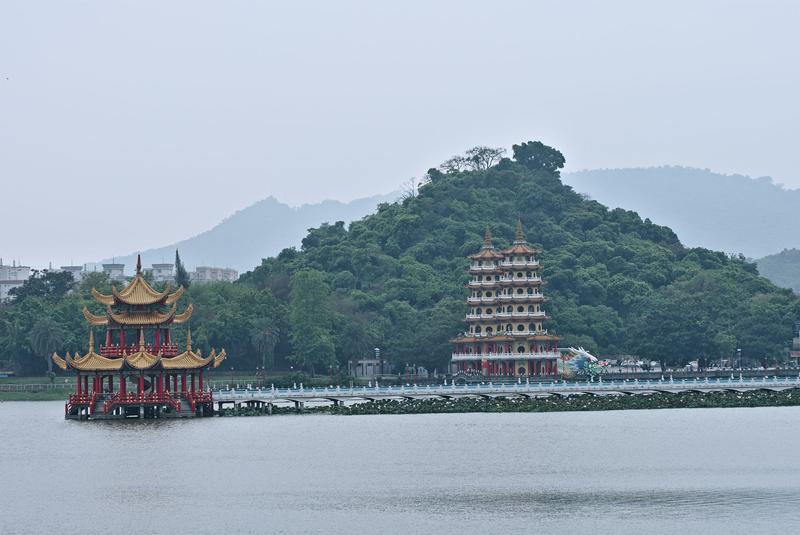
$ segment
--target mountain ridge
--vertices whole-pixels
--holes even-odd
[[[349,201],[327,200],[295,206],[285,204],[273,196],[269,196],[231,214],[209,229],[193,236],[164,246],[151,248],[127,255],[104,259],[100,263],[116,262],[124,264],[129,273],[135,264],[137,254],[141,254],[143,265],[148,266],[153,263],[173,262],[176,248],[180,253],[182,261],[189,271],[200,265],[230,267],[242,272],[252,269],[260,263],[263,258],[273,256],[286,247],[298,246],[309,228],[328,222],[343,221],[347,223],[365,216],[375,210],[380,203],[396,200],[401,193],[393,192],[387,194],[370,196]],[[259,232],[266,227],[281,228],[280,232]]]
[[[784,188],[768,177],[753,178],[738,174],[726,175],[699,168],[674,166],[585,170],[563,174],[563,181],[576,190],[608,206],[634,210],[642,216],[672,228],[684,244],[735,253],[741,253],[752,258],[758,258],[781,251],[786,248],[800,247],[800,237],[793,231],[800,223],[800,190]]]

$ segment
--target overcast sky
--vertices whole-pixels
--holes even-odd
[[[505,147],[522,140],[539,139],[564,151],[569,170],[670,164],[706,167],[719,172],[769,176],[790,187],[799,187],[800,1],[665,1],[531,2],[274,2],[231,1],[141,2],[3,0],[0,11],[0,256],[34,265],[79,263],[177,241],[210,227],[230,213],[270,194],[293,204],[332,198],[345,200],[395,189],[404,181],[477,143]]]

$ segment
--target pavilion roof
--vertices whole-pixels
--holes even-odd
[[[51,358],[56,365],[63,370],[72,369],[80,371],[118,371],[124,368],[138,370],[161,369],[165,370],[198,369],[211,365],[216,369],[227,357],[224,347],[218,354],[214,348],[208,357],[203,357],[202,352],[193,350],[191,346],[191,331],[189,331],[186,351],[174,357],[165,358],[158,354],[149,353],[146,349],[143,336],[140,336],[138,351],[129,355],[123,354],[123,357],[109,358],[95,353],[93,335],[90,330],[89,343],[89,352],[83,356],[74,355],[74,357],[67,353],[65,358],[60,357],[57,353],[53,353]]]
[[[109,306],[117,304],[138,305],[147,305],[162,304],[171,305],[178,301],[185,291],[181,285],[175,292],[170,293],[172,286],[168,283],[163,291],[160,292],[154,289],[142,276],[141,263],[140,255],[137,260],[136,274],[127,286],[119,291],[112,285],[112,295],[102,294],[94,288],[91,291],[94,298],[102,304]]]

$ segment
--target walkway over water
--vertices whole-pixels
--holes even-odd
[[[486,398],[515,396],[526,397],[583,395],[624,395],[666,393],[728,391],[742,392],[756,390],[780,391],[800,387],[800,377],[787,377],[690,379],[674,379],[618,381],[546,382],[531,382],[463,384],[388,386],[305,388],[301,385],[296,388],[258,388],[219,390],[213,392],[213,399],[220,409],[226,404],[244,405],[257,405],[293,402],[298,409],[306,402],[330,402],[336,404],[357,401],[369,401],[391,399],[403,399],[408,400],[434,398],[452,399],[462,397],[481,397]]]

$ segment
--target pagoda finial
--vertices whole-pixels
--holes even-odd
[[[136,272],[137,276],[139,274],[141,274],[141,256],[139,253],[137,256]]]
[[[515,243],[525,243],[525,237],[521,217],[518,217],[516,226],[515,239]]]
[[[192,341],[191,328],[188,328],[187,333],[187,351],[192,351]]]
[[[493,248],[492,240],[492,236],[490,227],[486,226],[488,227],[485,228],[484,241],[483,247],[487,249],[492,248]]]
[[[94,350],[94,344],[93,329],[89,328],[89,351],[91,354]]]

